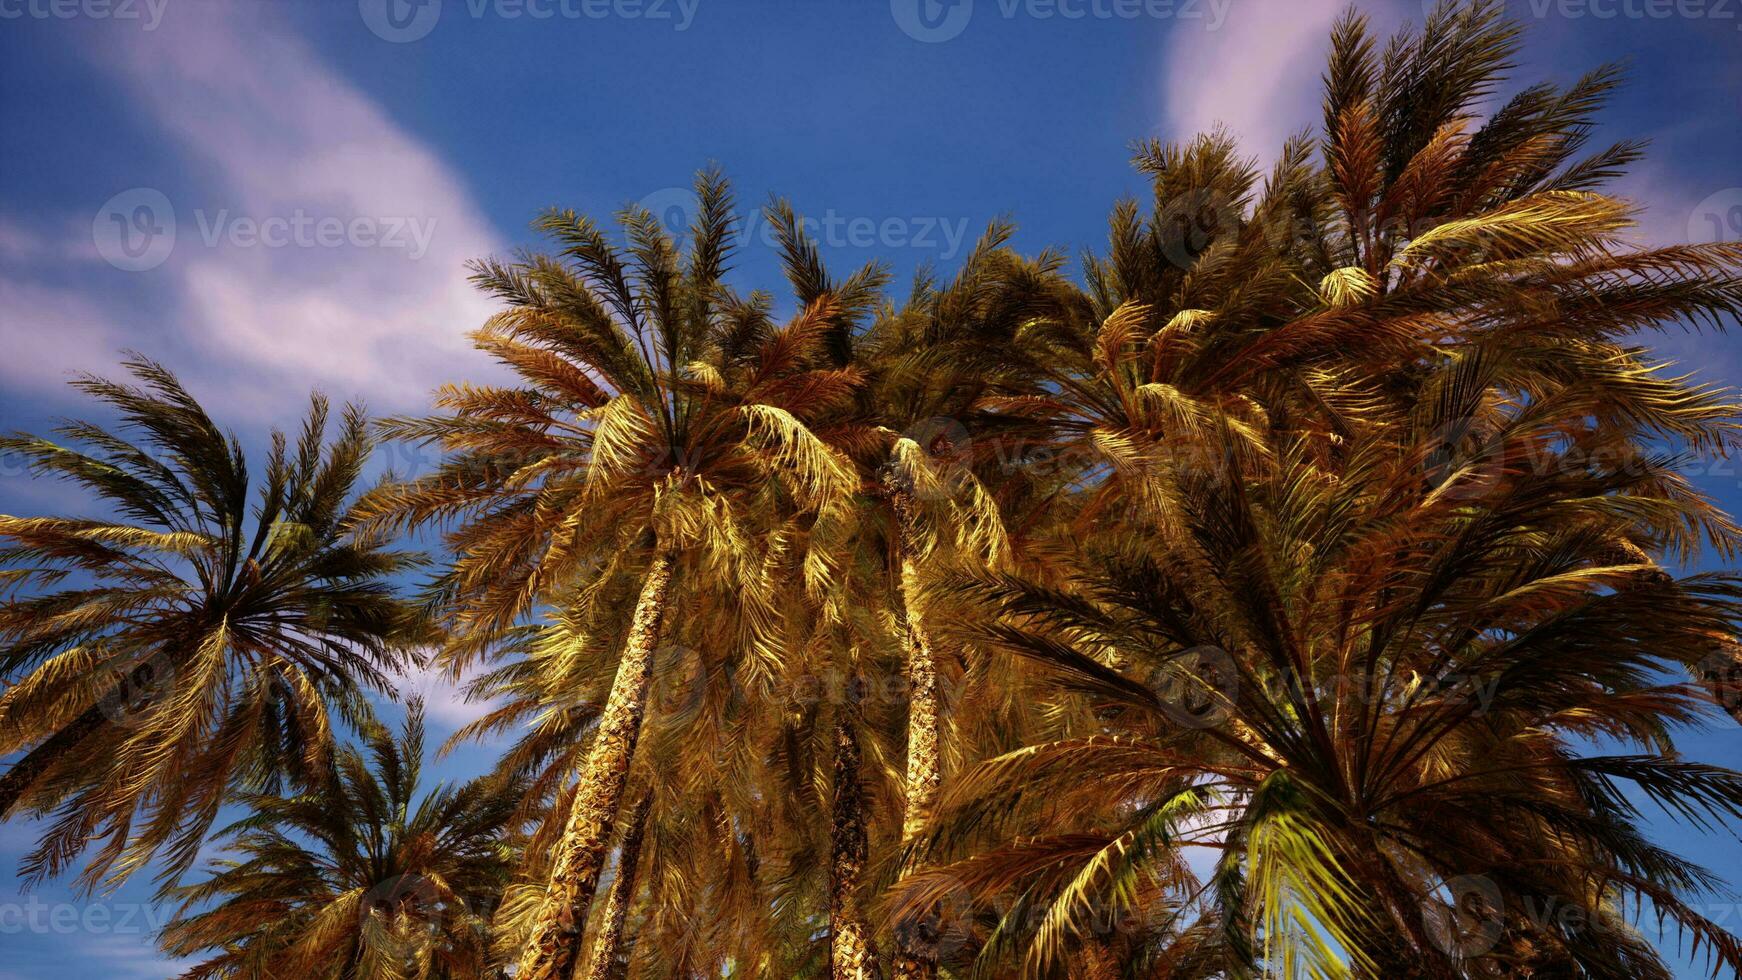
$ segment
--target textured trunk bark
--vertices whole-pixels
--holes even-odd
[[[900,570],[897,584],[906,633],[906,666],[909,691],[906,773],[905,778],[906,803],[903,818],[902,842],[905,847],[926,827],[941,783],[939,736],[941,710],[938,698],[937,666],[923,616],[915,601],[919,589],[916,548],[913,543],[913,502],[909,491],[899,487],[890,494],[896,517]],[[919,937],[915,926],[897,929],[897,951],[894,964],[896,980],[929,980],[936,975],[935,958]]]
[[[646,706],[654,650],[660,634],[661,620],[674,568],[674,556],[660,552],[647,571],[617,672],[576,792],[570,816],[557,849],[543,907],[518,967],[517,980],[567,980],[574,967],[591,900],[600,876]]]
[[[607,980],[611,976],[621,948],[628,911],[634,899],[642,841],[652,801],[652,792],[643,795],[632,813],[621,842],[618,869],[610,890],[602,924],[595,942],[590,969],[584,974],[585,980]],[[584,976],[577,968],[575,976],[579,980]]]
[[[103,727],[106,717],[99,705],[93,705],[84,712],[13,764],[0,779],[0,820],[12,816],[12,811],[26,793],[62,756],[78,747],[82,742]]]
[[[848,721],[843,718],[836,723],[835,735],[834,783],[831,822],[830,911],[832,980],[875,980],[875,968],[869,938],[857,893],[867,854],[867,834],[864,822],[862,785],[860,779],[860,751]]]

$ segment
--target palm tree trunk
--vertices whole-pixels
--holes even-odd
[[[617,873],[612,883],[604,913],[604,920],[594,944],[591,966],[585,975],[585,980],[606,980],[612,974],[622,943],[628,910],[634,899],[642,841],[652,801],[652,791],[647,791],[641,798],[632,813],[620,845]],[[576,978],[580,980],[582,974],[577,969]]]
[[[923,618],[915,602],[918,591],[917,557],[912,532],[914,516],[910,490],[898,486],[890,496],[896,515],[900,574],[897,585],[906,631],[908,689],[909,693],[906,772],[905,780],[906,802],[903,818],[902,843],[905,848],[924,828],[932,810],[941,782],[939,735],[941,708],[938,697],[937,666]],[[929,980],[936,975],[935,959],[917,940],[914,928],[902,928],[897,933],[897,950],[894,966],[897,980]]]
[[[902,838],[905,845],[924,829],[930,817],[941,783],[939,739],[941,708],[939,701],[937,666],[928,634],[918,613],[908,605],[907,618],[907,660],[909,707],[906,770],[906,803],[904,812]],[[904,562],[903,579],[907,583],[913,580],[912,562]],[[903,588],[904,599],[913,592],[910,585]]]
[[[619,666],[580,779],[567,825],[557,847],[543,906],[518,966],[517,980],[566,980],[574,968],[589,909],[603,866],[646,706],[654,650],[660,636],[662,616],[675,564],[672,554],[658,552],[644,579]]]
[[[13,809],[28,791],[54,764],[102,727],[106,718],[99,704],[93,704],[71,722],[31,750],[21,759],[12,765],[0,779],[0,819],[10,818]]]
[[[858,898],[858,888],[867,856],[867,835],[864,820],[863,789],[860,778],[860,751],[849,721],[843,717],[837,721],[835,731],[834,783],[831,820],[830,910],[832,980],[872,980],[875,976],[875,966],[863,913]]]

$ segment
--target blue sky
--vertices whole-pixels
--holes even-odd
[[[1333,0],[476,0],[0,0],[0,428],[40,430],[77,406],[63,383],[72,369],[106,370],[126,346],[165,360],[249,442],[299,409],[311,385],[383,412],[418,408],[435,383],[491,374],[463,339],[490,311],[464,284],[462,262],[529,243],[528,220],[551,204],[602,216],[631,201],[680,215],[692,171],[716,160],[734,180],[745,214],[777,192],[812,218],[830,261],[842,270],[881,257],[903,278],[924,262],[948,272],[989,219],[1006,213],[1020,222],[1019,247],[1098,248],[1113,200],[1145,189],[1126,163],[1132,139],[1185,137],[1220,120],[1267,161],[1285,136],[1316,120],[1317,82]],[[1629,59],[1634,73],[1597,137],[1647,136],[1653,151],[1620,189],[1647,209],[1637,235],[1654,242],[1742,238],[1742,0],[1510,0],[1530,30],[1518,79],[1568,81],[1603,60]],[[26,897],[0,885],[0,978],[160,977],[176,972],[152,953],[142,886],[93,904],[52,883]],[[1739,338],[1670,336],[1660,346],[1719,383],[1742,383]],[[28,514],[81,505],[61,488],[32,482],[9,462],[0,468],[0,512]],[[1664,825],[1663,837],[1742,883],[1742,846],[1734,832],[1702,836]],[[779,288],[772,255],[754,223],[736,273],[743,284]],[[1733,763],[1742,756],[1742,729],[1729,725],[1687,738],[1688,755]],[[477,712],[440,683],[412,677],[444,732]],[[1724,462],[1699,477],[1703,485],[1742,511],[1742,474]],[[1381,0],[1364,6],[1385,27],[1422,17],[1418,0]],[[30,842],[30,827],[0,825],[0,864],[12,864]],[[436,767],[450,777],[477,770],[490,753],[480,748]],[[1733,895],[1711,913],[1740,926]]]

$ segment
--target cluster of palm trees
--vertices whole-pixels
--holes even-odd
[[[1742,774],[1679,757],[1675,729],[1742,718],[1742,577],[1673,572],[1702,550],[1733,560],[1742,530],[1684,477],[1687,462],[1737,445],[1742,401],[1669,370],[1638,339],[1644,331],[1742,316],[1742,246],[1629,244],[1630,207],[1600,188],[1640,154],[1637,144],[1585,147],[1615,71],[1527,89],[1480,117],[1518,42],[1498,3],[1448,4],[1382,49],[1353,13],[1333,30],[1322,133],[1289,141],[1264,180],[1225,135],[1137,148],[1154,200],[1117,205],[1105,256],[1019,255],[996,223],[947,283],[922,274],[898,303],[879,265],[836,278],[787,205],[769,206],[795,313],[729,285],[735,204],[722,176],[705,171],[683,247],[645,210],[623,211],[621,237],[570,211],[540,218],[550,250],[476,264],[474,281],[503,307],[474,337],[515,383],[442,388],[433,415],[376,421],[347,410],[334,440],[319,398],[295,441],[275,437],[263,478],[166,369],[135,358],[136,383],[77,382],[120,414],[119,430],[69,422],[55,440],[13,437],[3,447],[110,504],[112,519],[0,518],[0,751],[19,755],[0,778],[0,816],[49,818],[24,872],[109,887],[148,866],[181,911],[161,939],[199,977],[816,977],[1670,976],[1647,924],[1674,927],[1716,971],[1742,971],[1742,942],[1704,912],[1727,883],[1648,838],[1643,802],[1705,827],[1742,821]],[[368,704],[413,664],[434,664],[492,707],[454,737],[507,740],[496,769],[462,786],[419,790],[422,708],[393,736]],[[439,449],[428,473],[359,486],[377,438]],[[395,543],[434,532],[443,544],[433,561]],[[209,840],[225,855],[186,882]]]

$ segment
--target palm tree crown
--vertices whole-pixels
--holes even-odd
[[[136,356],[127,362],[138,387],[86,376],[74,385],[121,414],[118,431],[75,420],[59,429],[64,443],[20,434],[0,442],[39,472],[73,481],[115,516],[100,518],[0,518],[0,560],[9,590],[37,589],[0,607],[0,668],[9,683],[0,701],[0,752],[32,749],[1,778],[0,814],[57,813],[25,869],[33,877],[58,873],[91,843],[103,842],[83,876],[88,884],[125,877],[162,852],[168,877],[187,869],[230,790],[269,790],[320,766],[333,749],[335,722],[366,719],[365,690],[389,691],[389,676],[409,662],[409,649],[427,635],[416,607],[397,597],[392,579],[413,566],[415,558],[350,534],[350,503],[372,443],[361,410],[346,409],[337,439],[327,443],[328,404],[316,396],[295,445],[275,434],[262,482],[254,488],[240,444],[225,435],[168,370]]]
[[[228,856],[214,861],[209,878],[174,889],[182,910],[161,936],[164,951],[179,957],[216,953],[182,975],[186,978],[290,976],[361,980],[466,980],[493,975],[486,924],[517,859],[512,824],[515,794],[499,782],[486,779],[420,792],[424,730],[422,702],[413,701],[398,737],[378,724],[364,733],[367,753],[345,746],[305,792],[293,796],[253,795],[241,799],[253,812],[224,831]]]

